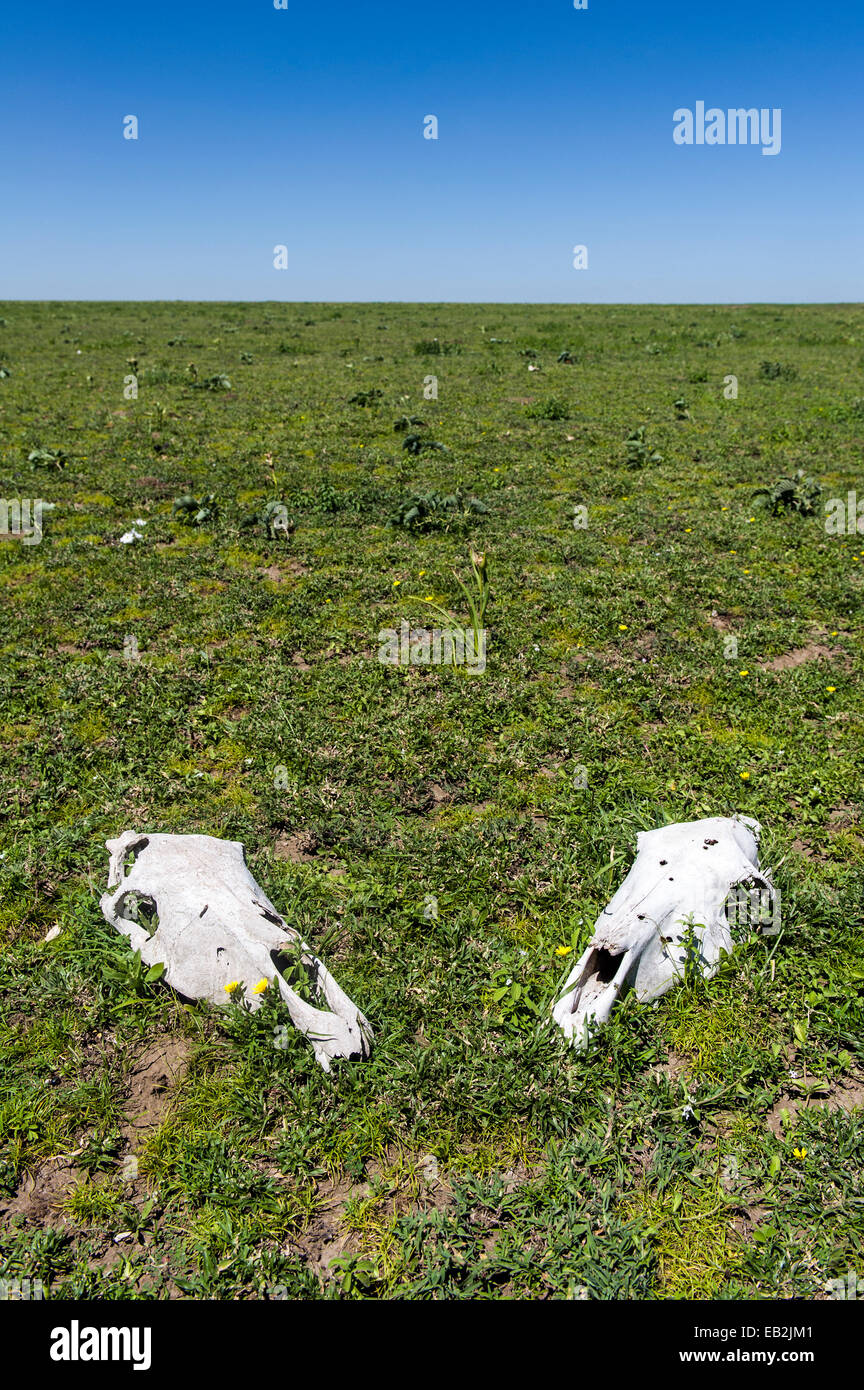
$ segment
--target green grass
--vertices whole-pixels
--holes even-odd
[[[864,536],[825,534],[823,501],[864,489],[864,310],[856,306],[648,307],[7,303],[0,313],[0,497],[50,500],[41,545],[1,536],[0,877],[0,1277],[42,1278],[56,1297],[547,1298],[812,1298],[851,1268],[864,1278],[863,1131],[860,1107],[864,1018],[861,627]],[[377,1032],[372,1061],[321,1071],[302,1037],[274,1048],[282,1006],[218,1014],[147,981],[98,909],[108,870],[104,841],[126,828],[237,838],[264,890],[325,959]],[[712,981],[687,983],[650,1007],[626,1000],[584,1056],[547,1027],[549,1004],[599,912],[629,869],[639,829],[737,810],[757,817],[783,899],[783,933],[743,943]],[[487,670],[380,664],[379,630],[441,625],[441,609],[469,628],[470,551],[487,556]],[[140,1059],[167,1039],[184,1061],[144,1133],[128,1128]],[[752,495],[801,469],[823,488],[815,514],[773,513]],[[214,494],[205,518],[171,513],[176,499]],[[285,504],[288,533],[267,527],[272,502]],[[278,848],[301,833],[308,852],[296,863]],[[413,434],[444,448],[402,448],[410,419]],[[66,464],[30,465],[35,450],[53,450]],[[399,525],[422,496],[422,527]],[[135,371],[139,397],[123,399],[124,377]],[[144,541],[118,544],[139,517]],[[738,376],[738,400],[723,397],[726,375]]]

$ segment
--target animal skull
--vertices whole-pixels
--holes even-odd
[[[683,977],[689,956],[707,979],[717,972],[721,951],[729,952],[733,945],[729,910],[737,889],[760,890],[774,904],[780,900],[767,872],[758,869],[759,824],[750,817],[714,818],[671,825],[637,834],[637,855],[630,872],[596,922],[593,937],[565,983],[565,993],[553,1009],[553,1018],[577,1047],[587,1044],[590,1024],[606,1022],[615,1003],[630,986],[642,1002],[655,999]]]
[[[227,985],[245,986],[245,997],[251,1009],[259,1007],[262,997],[253,990],[264,979],[276,981],[293,1023],[312,1043],[317,1061],[329,1072],[332,1057],[364,1059],[370,1055],[373,1033],[367,1021],[298,934],[288,926],[248,871],[242,844],[204,835],[140,834],[130,830],[105,843],[110,853],[108,890],[99,901],[105,918],[127,937],[149,967],[163,962],[166,982],[187,997],[224,1005],[228,1002]],[[312,998],[325,1001],[330,1010],[316,1008],[288,986],[280,970],[292,954],[306,972]]]

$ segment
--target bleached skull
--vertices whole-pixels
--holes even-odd
[[[714,818],[676,824],[637,834],[637,856],[624,882],[595,922],[594,935],[565,983],[565,993],[553,1009],[553,1017],[576,1046],[585,1046],[592,1026],[606,1022],[617,1000],[631,987],[642,1002],[656,998],[684,977],[688,962],[709,979],[718,969],[721,952],[733,949],[732,926],[744,900],[754,908],[749,921],[764,920],[765,907],[777,908],[779,895],[758,860],[759,824],[750,817]]]
[[[127,937],[148,967],[163,963],[165,981],[184,996],[225,1006],[229,999],[226,985],[242,989],[251,1010],[261,1006],[261,995],[254,990],[263,981],[276,982],[294,1025],[311,1040],[317,1061],[329,1072],[332,1057],[364,1059],[370,1055],[373,1034],[368,1022],[305,943],[276,910],[247,868],[242,844],[204,835],[141,834],[128,831],[105,844],[110,852],[108,890],[99,901],[105,918]],[[311,999],[327,1003],[328,1009],[316,1008],[288,985],[281,973],[292,960],[304,970]]]

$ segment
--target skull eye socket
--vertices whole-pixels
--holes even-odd
[[[118,916],[123,920],[132,922],[144,930],[149,937],[153,937],[158,929],[159,923],[157,901],[151,896],[130,890],[122,896],[116,910]]]
[[[149,845],[149,837],[145,836],[141,836],[127,847],[123,859],[123,869],[124,875],[132,869],[142,851]]]

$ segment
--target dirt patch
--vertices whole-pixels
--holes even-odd
[[[716,631],[725,632],[730,629],[735,619],[731,614],[725,612],[721,613],[714,609],[711,613],[708,620],[710,624]]]
[[[832,649],[822,644],[813,642],[776,657],[769,661],[759,663],[760,669],[767,671],[779,672],[795,668],[809,661],[823,659],[832,660],[845,654],[838,648]]]
[[[678,1054],[673,1050],[669,1050],[666,1062],[656,1065],[650,1069],[649,1075],[657,1079],[665,1078],[674,1087],[679,1081],[687,1079],[689,1074],[688,1064],[686,1058]]]
[[[291,659],[294,666],[303,671],[308,671],[312,669],[310,664],[306,662],[304,658],[300,652],[294,652]]]
[[[192,1045],[184,1039],[173,1038],[167,1035],[158,1039],[142,1053],[132,1068],[128,1084],[128,1098],[125,1108],[125,1122],[121,1129],[124,1139],[131,1144],[136,1144],[160,1126],[170,1103],[171,1092],[185,1069]]]
[[[42,1162],[38,1168],[23,1178],[15,1195],[10,1198],[0,1198],[0,1213],[4,1226],[15,1217],[23,1217],[25,1222],[43,1224],[50,1215],[55,1212],[83,1174],[67,1159],[52,1158]]]
[[[398,785],[397,790],[400,805],[406,811],[417,814],[435,813],[440,806],[451,799],[451,795],[442,785],[430,780],[425,780],[410,786]]]
[[[173,488],[171,484],[155,476],[143,476],[135,480],[137,486],[143,488],[157,495],[164,495],[171,492]]]
[[[766,1119],[767,1128],[779,1139],[782,1135],[785,1127],[782,1120],[782,1112],[787,1110],[790,1120],[789,1129],[793,1127],[799,1113],[808,1110],[842,1111],[849,1113],[856,1109],[864,1108],[864,1078],[851,1077],[839,1082],[826,1084],[824,1092],[807,1097],[789,1092],[781,1096],[768,1113]]]
[[[318,839],[312,832],[301,830],[289,836],[282,836],[277,839],[274,845],[274,856],[277,860],[288,861],[295,863],[307,863],[313,860],[319,847]]]
[[[279,564],[273,564],[258,571],[262,576],[271,582],[277,584],[285,582],[286,578],[298,578],[307,574],[307,569],[298,559],[290,558]]]
[[[760,1204],[741,1204],[731,1221],[731,1227],[744,1243],[751,1244],[753,1231],[763,1224],[769,1213],[768,1208]]]
[[[316,1212],[305,1231],[292,1239],[292,1245],[320,1278],[327,1278],[333,1261],[342,1256],[362,1254],[363,1239],[360,1233],[345,1229],[344,1212],[348,1203],[370,1197],[373,1192],[372,1182],[353,1183],[345,1178],[334,1181],[321,1181],[318,1186],[318,1200]],[[438,1174],[437,1161],[429,1154],[422,1155],[414,1165],[421,1190],[412,1197],[410,1182],[395,1184],[386,1181],[386,1174],[396,1161],[396,1151],[388,1150],[384,1158],[368,1165],[370,1180],[385,1179],[385,1186],[376,1203],[376,1222],[390,1220],[399,1213],[445,1208],[453,1199],[450,1184]],[[524,1180],[519,1172],[504,1174],[506,1191],[513,1191]]]
[[[350,1182],[341,1181],[336,1183],[324,1183],[319,1188],[320,1205],[305,1231],[292,1241],[311,1268],[320,1277],[326,1276],[333,1261],[342,1255],[356,1253],[350,1246],[351,1233],[341,1230],[341,1219],[346,1203],[350,1200],[369,1196],[368,1184],[353,1186]]]

